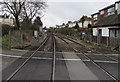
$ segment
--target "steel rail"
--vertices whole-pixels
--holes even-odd
[[[62,37],[69,40],[81,46],[83,46],[87,49],[93,50],[94,49],[88,48],[85,46],[71,39],[67,37]],[[105,55],[105,54],[98,51],[94,51],[98,53],[99,53],[108,58],[112,59],[114,61],[119,62],[119,60],[109,56]]]
[[[62,38],[64,37],[60,38],[62,37],[57,37],[59,38],[65,42],[67,45],[68,43],[68,46],[74,50],[76,52],[82,53],[82,55],[86,57],[88,59],[95,65],[100,69],[114,80],[117,82],[120,82],[120,80],[114,76],[109,72],[101,66],[94,61],[95,60],[86,55],[86,53],[84,53],[81,51],[76,49],[71,46],[70,45],[68,41],[67,43],[67,41]]]
[[[42,46],[46,43],[48,39],[48,34],[44,40],[43,40],[41,44],[29,57],[16,69],[5,81],[6,82],[10,82],[8,81],[12,80],[13,77],[23,68],[26,64],[33,56]]]
[[[52,67],[51,80],[50,78],[51,82],[54,82],[55,78],[55,74],[56,62],[56,41],[54,35],[53,35],[52,39],[53,37],[53,56]]]

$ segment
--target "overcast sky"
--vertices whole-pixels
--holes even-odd
[[[90,15],[99,11],[97,10],[99,10],[105,7],[115,3],[115,2],[119,0],[46,0],[46,2],[48,6],[45,10],[45,15],[46,16],[42,17],[42,19],[44,26],[47,26],[47,28],[51,26],[60,25],[62,25],[62,23],[67,23],[69,21],[75,21],[80,19],[83,15],[86,16],[84,15],[88,16],[92,16]],[[0,0],[0,1],[4,1],[2,0]],[[36,0],[38,1],[40,0]]]
[[[85,15],[87,16],[91,16],[91,14],[98,12],[98,10],[110,5],[116,3],[114,2],[119,0],[99,0],[101,1],[97,0],[89,0],[89,3],[88,0],[48,0],[47,2],[48,6],[45,11],[46,11],[45,15],[42,19],[42,20],[44,24],[44,26],[47,26],[47,28],[51,26],[60,25],[63,23],[67,23],[69,21],[73,21],[78,20],[82,17],[81,16]]]

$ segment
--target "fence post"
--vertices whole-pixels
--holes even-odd
[[[107,37],[107,46],[109,46],[110,41],[110,37]]]
[[[120,41],[119,41],[119,51],[120,51]],[[120,39],[119,39],[120,40]]]
[[[11,30],[9,30],[9,46],[11,49]]]

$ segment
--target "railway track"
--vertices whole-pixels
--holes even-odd
[[[85,45],[83,45],[77,42],[72,39],[65,37],[64,38],[73,42],[81,46],[84,46],[85,48],[95,52],[100,54],[113,60],[114,61],[119,62],[119,60],[115,58],[108,56],[101,52],[99,52],[99,51],[94,49],[94,50],[91,48]]]
[[[74,43],[81,46],[84,46],[72,40],[67,38],[62,38],[64,37],[56,36],[62,40],[71,48],[76,52],[79,53],[83,53],[80,55],[82,55],[89,60],[101,70],[104,72],[114,80],[117,82],[120,82],[120,80],[113,75],[100,65],[97,63],[96,62],[94,59],[90,58],[87,54],[82,51],[78,50],[72,46],[71,46],[69,42],[67,41],[68,40]],[[118,62],[116,59],[103,55],[104,56],[111,59],[116,62]],[[66,40],[64,39],[68,39]]]
[[[30,59],[31,61],[33,57],[34,59],[34,55],[40,50],[41,50],[42,47],[45,46],[45,45],[49,39],[51,37],[52,37],[53,45],[53,53],[52,64],[51,68],[52,66],[51,71],[51,75],[49,76],[50,78],[49,77],[50,82],[54,82],[55,72],[55,64],[56,58],[55,57],[56,51],[55,47],[56,49],[56,44],[55,39],[53,35],[51,36],[52,35],[48,36],[47,34],[47,36],[42,42],[38,48],[28,57],[27,57],[23,59],[27,59],[12,73],[6,80],[1,81],[4,82],[9,82],[13,80],[14,82],[13,78],[16,77],[17,73],[20,72],[21,69],[29,62],[30,62]],[[32,75],[32,74],[31,73],[31,75]]]
[[[60,76],[59,75],[57,76],[55,75],[59,74],[63,75],[60,72],[63,69],[63,71],[65,71],[66,74],[69,68],[67,68],[66,60],[67,61],[88,61],[89,59],[89,63],[90,62],[106,74],[115,81],[118,82],[119,82],[119,79],[117,78],[113,75],[100,65],[92,58],[91,57],[90,58],[88,54],[84,53],[85,52],[81,50],[81,51],[77,49],[73,46],[71,46],[71,43],[74,43],[74,45],[78,45],[82,47],[79,48],[87,48],[81,44],[80,44],[76,42],[63,37],[52,35],[54,34],[51,34],[45,38],[41,44],[29,57],[24,57],[26,58],[22,57],[26,60],[11,74],[10,75],[5,81],[2,82],[8,82],[13,80],[14,82],[14,77],[15,77],[19,76],[16,74],[20,73],[23,68],[24,68],[24,70],[28,69],[23,67],[27,66],[28,62],[30,63],[31,64],[30,62],[32,62],[32,60],[34,60],[37,62],[34,62],[34,64],[37,63],[36,65],[38,64],[40,65],[40,66],[36,68],[37,67],[34,67],[34,69],[32,67],[32,71],[33,70],[38,70],[35,72],[44,73],[45,71],[47,75],[48,75],[48,77],[43,74],[44,77],[47,77],[50,82],[53,82],[57,79],[55,78]],[[79,55],[83,55],[87,60],[83,60],[79,58],[77,59],[73,59],[61,57],[63,56],[64,51],[59,52],[59,53],[63,55],[61,56],[58,57],[57,47],[58,48],[60,48],[59,46],[61,46],[59,45],[63,46],[63,47],[67,45],[67,47],[65,47],[69,50],[66,52],[70,53],[74,53],[72,52],[78,53],[82,53]],[[48,45],[48,43],[50,44],[51,42],[51,46],[48,47],[52,48],[54,49],[50,49],[52,54],[52,55],[51,57],[49,53],[48,55],[50,56],[46,57],[48,56],[42,56],[46,54],[42,54],[42,55],[41,57],[40,53],[37,53],[41,51],[41,50],[45,50],[40,48],[45,48],[46,45]],[[58,62],[60,62],[64,63],[64,70],[62,67],[62,69],[59,68],[58,70]],[[56,39],[56,37],[60,39],[61,39],[61,40],[64,44],[58,43],[58,41],[60,40]],[[47,69],[46,63],[47,61],[49,65],[48,67],[49,73],[47,73],[48,72]],[[43,65],[41,65],[40,64],[44,64],[44,67],[42,68],[39,67]],[[69,73],[68,73],[66,78],[68,79],[69,75]],[[51,39],[50,43],[49,43],[49,38],[51,38]],[[43,71],[43,72],[39,70],[37,69],[42,69]],[[30,71],[29,69],[27,73],[29,74],[28,72]],[[39,55],[39,57],[37,56],[34,55]],[[57,72],[59,71],[59,73],[56,73],[57,70]],[[31,76],[32,75],[31,73],[33,72],[30,72]],[[41,52],[45,52],[47,51],[43,51]],[[110,59],[112,58],[106,57]],[[118,61],[112,60],[116,62]],[[40,74],[36,75],[39,76],[39,75]],[[65,43],[66,45],[64,45]],[[31,67],[32,65],[30,65]],[[34,65],[32,66],[35,66],[35,65]],[[39,60],[39,63],[38,62]],[[43,70],[44,69],[46,70]],[[62,47],[61,48],[62,49]]]

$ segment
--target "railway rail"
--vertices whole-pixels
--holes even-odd
[[[78,53],[83,53],[80,55],[82,55],[92,62],[92,63],[102,70],[104,72],[114,80],[117,82],[120,82],[120,80],[113,75],[104,68],[101,66],[96,62],[95,61],[95,60],[91,58],[85,53],[79,50],[78,50],[70,45],[71,44],[64,39],[66,39],[78,45],[82,46],[84,46],[79,43],[72,40],[68,38],[58,36],[56,36],[62,40],[67,44],[68,44],[68,46],[74,50],[74,51]],[[107,57],[113,60],[114,61],[118,62],[119,61],[115,59],[110,57],[106,56]],[[102,55],[104,56],[106,55]]]
[[[42,47],[45,46],[45,45],[49,39],[51,37],[52,37],[53,43],[53,49],[54,47],[53,52],[52,65],[51,71],[51,75],[49,79],[51,82],[54,82],[55,70],[55,60],[56,62],[55,55],[56,54],[55,47],[56,43],[55,42],[55,38],[54,38],[52,34],[52,36],[50,35],[51,36],[47,35],[47,37],[42,41],[40,45],[29,57],[25,57],[26,59],[13,73],[5,80],[2,82],[8,82],[12,81],[12,80],[21,69],[33,58],[35,58],[33,56],[40,50],[41,50]],[[21,58],[22,58],[22,57],[21,56]]]
[[[117,78],[113,75],[100,65],[97,63],[95,59],[89,57],[87,53],[84,53],[81,49],[81,51],[70,45],[72,44],[68,43],[71,42],[75,44],[76,45],[82,46],[80,47],[82,48],[86,48],[85,46],[75,41],[68,38],[59,36],[52,34],[48,35],[47,36],[42,42],[38,48],[28,57],[22,58],[26,59],[11,75],[4,81],[7,82],[8,82],[15,79],[12,78],[16,77],[16,73],[17,75],[23,67],[26,66],[27,63],[32,61],[29,61],[33,59],[42,60],[51,60],[48,62],[51,62],[50,67],[52,67],[48,69],[50,69],[49,81],[52,82],[56,81],[55,80],[55,76],[57,75],[56,73],[57,65],[56,65],[57,63],[55,62],[60,61],[78,61],[80,60],[85,61],[81,59],[66,59],[61,57],[61,58],[58,57],[57,59],[58,54],[57,56],[58,51],[57,53],[57,48],[60,48],[58,47],[57,46],[57,41],[56,37],[60,39],[67,45],[69,50],[67,51],[70,53],[69,51],[72,51],[76,53],[81,53],[81,55],[82,55],[93,64],[101,70],[115,81],[118,82],[119,82],[119,79]],[[54,49],[50,49],[54,51],[51,52],[52,54],[51,58],[47,57],[48,58],[38,57],[35,56],[37,53],[38,52],[42,50],[45,50],[40,48],[44,48],[47,44],[50,38],[51,38],[51,46],[49,46],[49,47]],[[115,62],[119,62],[115,59],[107,56],[104,56],[110,59]],[[88,49],[92,51],[90,48]],[[42,51],[45,52],[47,51]],[[60,51],[59,53],[61,53]]]
[[[115,58],[108,56],[103,53],[98,51],[99,50],[94,50],[91,48],[87,46],[81,44],[75,41],[74,40],[67,37],[63,37],[81,46],[85,46],[84,47],[91,50],[92,51],[94,51],[100,54],[113,60],[114,61],[119,62],[119,60]]]

